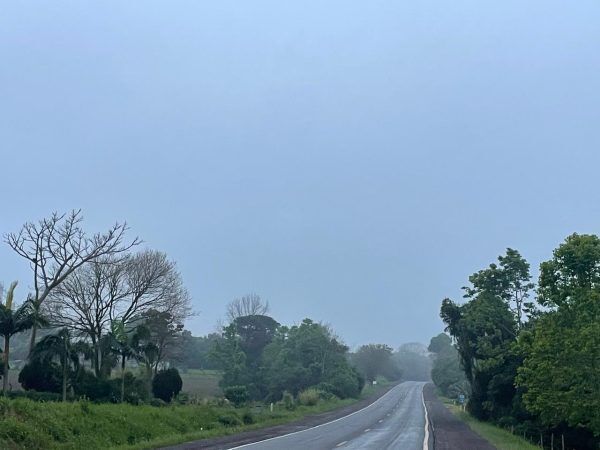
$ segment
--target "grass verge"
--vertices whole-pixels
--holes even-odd
[[[36,402],[26,398],[10,399],[0,398],[0,448],[13,450],[28,449],[106,449],[110,448],[123,450],[155,448],[193,440],[222,436],[284,423],[354,403],[358,399],[320,401],[316,406],[299,406],[293,410],[288,410],[278,404],[271,414],[268,407],[249,409],[237,409],[230,406],[204,405],[172,405],[164,407],[155,407],[147,405],[111,404],[95,404],[85,401],[69,403],[47,402]],[[384,386],[370,387],[364,391],[361,397],[369,396]]]
[[[459,418],[463,421],[476,433],[488,441],[499,450],[539,450],[539,447],[532,444],[528,441],[504,429],[489,423],[480,421],[473,417],[468,413],[462,410],[459,406],[453,404],[449,401],[444,401],[445,405]]]

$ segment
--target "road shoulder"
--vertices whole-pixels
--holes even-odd
[[[435,392],[435,387],[431,384],[427,384],[424,388],[423,394],[431,430],[429,448],[437,450],[495,450],[494,446],[477,434],[465,423],[458,418],[448,410],[437,396]]]
[[[217,438],[205,439],[181,444],[164,448],[163,450],[194,450],[198,449],[207,450],[223,450],[238,446],[249,444],[300,431],[335,420],[362,409],[375,401],[384,395],[397,385],[393,384],[381,389],[376,393],[347,406],[322,413],[307,416],[299,420],[283,424],[249,431],[245,431],[240,433]]]

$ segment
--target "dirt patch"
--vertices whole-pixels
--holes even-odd
[[[424,387],[424,398],[428,413],[430,424],[430,431],[432,435],[430,439],[430,449],[437,450],[495,450],[494,446],[470,429],[469,426],[459,419],[446,408],[436,395],[434,386],[429,384]]]

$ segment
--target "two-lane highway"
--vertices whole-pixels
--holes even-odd
[[[425,382],[403,382],[370,405],[352,414],[330,422],[297,432],[232,448],[250,450],[335,450],[361,449],[384,450],[384,449],[423,450],[425,446],[426,425],[425,410],[422,393]]]

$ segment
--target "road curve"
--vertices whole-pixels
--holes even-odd
[[[386,449],[423,450],[425,435],[425,410],[423,400],[423,386],[427,383],[410,381],[402,383],[392,389],[373,403],[362,409],[351,414],[330,422],[297,432],[257,442],[230,448],[249,450],[335,450],[363,449],[382,450]]]

